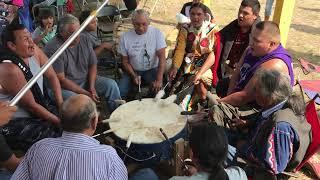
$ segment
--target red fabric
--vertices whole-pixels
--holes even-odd
[[[72,0],[68,0],[66,4],[66,8],[68,13],[73,13],[74,11],[74,6]]]
[[[12,0],[11,4],[12,3],[14,5],[18,6],[19,7],[23,7],[24,3],[23,0]]]
[[[227,59],[231,61],[229,62],[228,66],[233,69],[234,69],[237,62],[238,63],[240,59],[240,58],[247,47],[247,42],[246,42],[248,38],[250,31],[246,33],[244,33],[238,32],[235,39],[231,49],[230,50],[229,54]]]
[[[300,170],[303,166],[320,148],[320,124],[317,113],[315,105],[315,103],[312,99],[307,106],[306,109],[305,115],[308,122],[311,126],[312,130],[312,140],[308,148],[304,158],[303,160],[298,166],[295,170],[296,171]]]
[[[310,91],[320,92],[320,80],[300,80],[299,82],[303,89],[312,90]]]
[[[299,60],[302,67],[309,72],[315,71],[319,73],[320,73],[320,66],[313,64],[304,59],[300,58]]]
[[[220,57],[221,51],[221,36],[220,32],[216,32],[215,35],[215,47],[214,52],[215,56],[215,60],[214,64],[211,68],[212,73],[213,77],[212,84],[215,88],[216,87],[218,80],[218,76],[217,69],[218,71]]]

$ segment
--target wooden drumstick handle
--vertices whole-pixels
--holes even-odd
[[[170,148],[174,150],[172,143],[169,139],[166,134],[161,127],[160,130],[161,133],[170,144]],[[179,154],[177,152],[177,155],[181,162],[182,163],[184,164],[186,170],[190,169],[188,167],[188,166],[185,165],[183,160]]]
[[[133,133],[131,133],[128,138],[126,145],[126,147],[128,150],[131,145],[133,136]]]

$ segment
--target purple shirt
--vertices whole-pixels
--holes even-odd
[[[288,68],[292,87],[294,84],[294,76],[293,72],[292,59],[288,52],[284,49],[282,45],[280,44],[276,49],[268,54],[261,57],[256,57],[252,55],[252,51],[250,50],[249,50],[244,58],[244,61],[240,69],[240,76],[237,82],[236,81],[236,86],[234,92],[240,91],[243,90],[261,64],[262,64],[272,59],[280,59],[286,64]]]

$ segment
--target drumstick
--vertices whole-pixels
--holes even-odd
[[[160,90],[156,95],[154,99],[155,102],[162,98],[165,94],[165,91],[164,90]]]
[[[107,119],[100,121],[103,123],[115,122],[121,120],[118,118],[114,118],[112,119]]]
[[[170,148],[173,149],[174,149],[172,143],[169,139],[166,134],[161,127],[160,130],[161,133],[169,143],[170,144]],[[187,171],[188,170],[189,170],[188,166],[186,165],[180,155],[177,153],[177,155],[182,164],[184,164],[184,165]]]
[[[163,90],[165,90],[167,86],[168,86],[170,82],[168,81],[164,87]]]
[[[126,146],[126,150],[125,155],[123,159],[123,161],[124,163],[127,156],[128,151],[131,145],[132,140],[133,136],[133,133],[130,133],[130,134],[127,141]]]
[[[117,129],[109,129],[109,130],[102,132],[104,133],[97,134],[91,137],[93,137],[94,138],[100,136],[100,135],[109,133],[115,131]]]
[[[141,76],[138,76],[138,98],[140,102],[141,100]]]

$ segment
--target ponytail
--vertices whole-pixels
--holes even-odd
[[[219,166],[215,166],[211,167],[210,175],[208,179],[209,180],[227,180],[229,179],[227,174],[222,166],[223,165],[217,165]]]
[[[286,103],[287,107],[291,109],[296,115],[304,115],[305,109],[305,105],[301,97],[295,94],[291,94],[293,95],[290,95]]]
[[[227,137],[223,128],[216,125],[212,123],[202,123],[202,124],[194,126],[191,131],[190,138],[190,147],[192,150],[194,157],[199,161],[199,166],[203,169],[208,173],[210,173],[209,180],[222,180],[229,179],[224,169],[223,164],[227,157],[228,148],[228,144]]]

